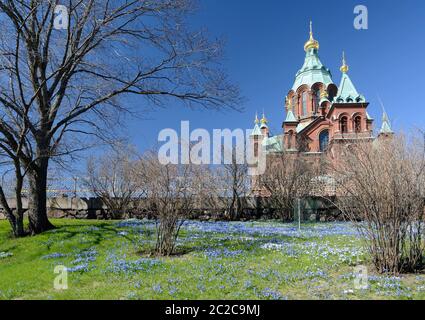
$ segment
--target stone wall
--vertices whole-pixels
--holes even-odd
[[[98,198],[85,198],[63,197],[58,197],[56,198],[49,198],[47,204],[49,217],[56,218],[74,218],[89,219],[104,218],[105,216],[106,207],[102,203],[102,201]],[[10,198],[8,202],[9,207],[14,208],[16,207],[16,199]],[[24,209],[28,209],[28,199],[23,197],[23,205]],[[2,212],[2,208],[0,206],[0,219],[6,218]]]
[[[48,216],[54,218],[96,219],[106,219],[108,215],[106,207],[99,198],[84,198],[64,197],[48,198]],[[304,221],[308,220],[312,221],[337,220],[339,216],[339,211],[319,198],[313,197],[302,201],[302,214],[301,219]],[[248,197],[243,200],[244,208],[242,219],[277,218],[281,217],[270,205],[266,198],[258,198]],[[204,208],[201,202],[198,209],[193,214],[191,218],[205,220],[219,220],[225,218],[225,209],[209,208]],[[133,213],[131,217],[152,217],[148,212],[142,213]],[[16,199],[8,199],[8,203],[11,208],[16,208]],[[28,199],[23,198],[23,208],[28,209]],[[0,206],[0,219],[5,219]]]

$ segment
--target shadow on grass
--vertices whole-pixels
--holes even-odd
[[[80,224],[76,224],[60,226],[56,227],[56,229],[44,234],[51,236],[58,236],[62,240],[67,240],[71,241],[75,239],[84,235],[89,236],[90,241],[85,243],[92,246],[98,245],[112,237],[116,236],[120,232],[119,228],[107,223],[102,223],[100,224],[92,225]],[[128,237],[120,235],[120,237],[124,238],[130,242],[133,240]]]

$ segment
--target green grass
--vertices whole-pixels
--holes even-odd
[[[0,260],[0,299],[279,299],[425,299],[425,275],[408,275],[396,278],[373,274],[368,257],[362,249],[362,241],[344,230],[350,230],[346,224],[307,224],[302,226],[302,232],[298,235],[293,225],[276,222],[259,222],[206,224],[207,227],[221,226],[216,230],[203,230],[204,225],[199,223],[183,229],[179,242],[179,251],[186,253],[168,258],[153,258],[145,256],[139,252],[146,252],[154,246],[154,224],[144,221],[133,226],[123,226],[115,221],[52,220],[58,229],[38,236],[19,239],[10,238],[9,226],[6,221],[0,221],[0,252],[7,253]],[[53,285],[56,276],[54,269],[58,264],[71,268],[78,266],[87,267],[80,271],[68,273],[68,290],[56,290]],[[355,265],[367,265],[369,272],[368,289],[355,290],[353,274]],[[48,256],[59,252],[60,257]]]

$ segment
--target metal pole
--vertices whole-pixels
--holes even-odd
[[[76,199],[77,195],[77,182],[78,178],[77,177],[73,177],[74,181],[74,196]]]
[[[298,198],[298,227],[300,233],[301,230],[301,200],[302,199]]]

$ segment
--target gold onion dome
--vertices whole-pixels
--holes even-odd
[[[343,54],[342,65],[340,69],[342,73],[347,73],[349,70],[349,66],[346,64],[345,53],[344,51]]]
[[[263,124],[263,125],[268,123],[268,121],[265,116],[263,112],[263,115],[261,120],[261,124]]]
[[[314,39],[313,34],[312,22],[310,20],[310,36],[309,40],[305,43],[304,48],[305,51],[307,51],[310,49],[314,49],[318,50],[319,48],[319,43],[318,41]]]
[[[259,124],[260,122],[258,118],[258,114],[256,112],[255,119],[255,124]]]

